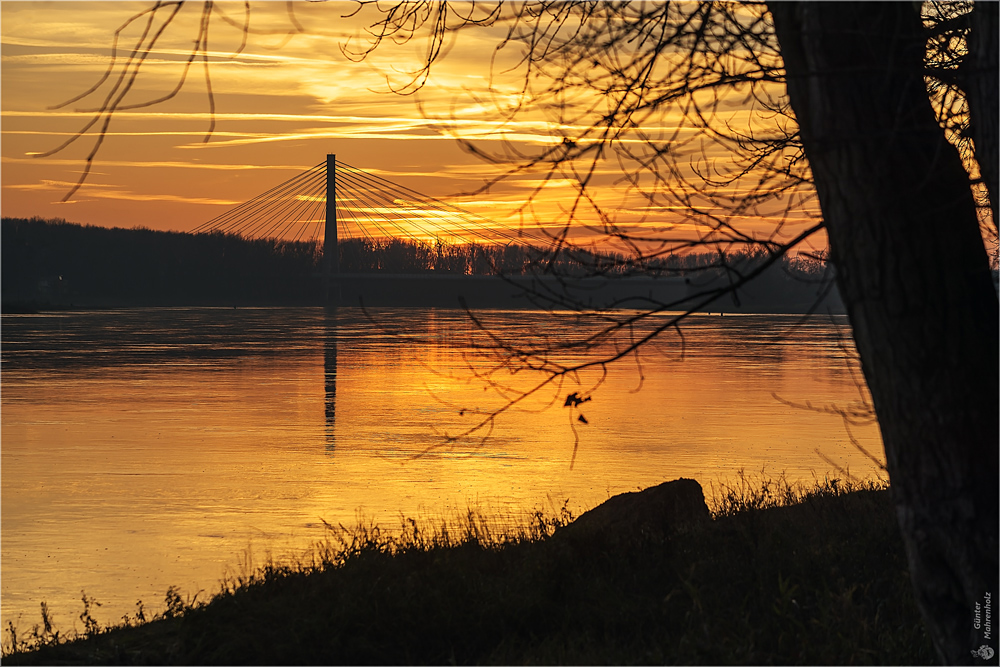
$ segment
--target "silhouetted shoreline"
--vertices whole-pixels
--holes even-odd
[[[535,275],[531,248],[427,245],[400,241],[351,240],[341,245],[341,272],[327,290],[323,280],[322,256],[316,243],[246,239],[236,236],[83,226],[62,221],[4,218],[2,222],[2,312],[10,314],[51,310],[138,307],[341,306],[542,309],[619,308],[685,310],[704,300],[704,294],[728,283],[730,276],[698,264],[703,257],[673,258],[673,267],[652,266],[660,275],[622,275],[624,265],[611,256],[584,255],[577,265],[568,260],[551,273]],[[837,289],[815,273],[806,273],[787,262],[776,264],[735,295],[724,295],[699,310],[715,313],[844,313]],[[499,268],[505,275],[488,275]]]

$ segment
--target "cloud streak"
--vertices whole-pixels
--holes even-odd
[[[314,165],[272,165],[205,163],[199,162],[157,161],[99,160],[99,162],[103,167],[146,168],[197,169],[233,171],[244,171],[259,170],[270,171],[274,170],[305,171]],[[3,157],[1,162],[13,164],[30,164],[41,165],[43,161],[33,157],[20,158],[16,157]],[[80,166],[81,160],[54,158],[43,158],[45,164],[64,166]]]
[[[166,202],[192,204],[201,204],[234,206],[242,202],[231,200],[202,197],[187,197],[171,194],[147,193],[137,193],[126,190],[116,189],[121,186],[105,184],[91,184],[86,193],[86,197],[61,203],[80,203],[97,199],[109,199],[142,202]],[[8,190],[35,191],[47,191],[64,192],[74,185],[74,182],[44,179],[38,183],[4,185],[3,188]]]

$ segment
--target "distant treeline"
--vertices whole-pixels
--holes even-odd
[[[313,244],[249,240],[220,234],[200,235],[161,231],[84,226],[57,220],[3,218],[0,222],[0,246],[2,250],[2,288],[4,304],[79,305],[98,306],[133,305],[304,304],[317,302],[321,297],[321,284],[314,274],[317,260]]]
[[[3,303],[8,312],[18,304],[110,306],[119,305],[302,305],[323,303],[322,249],[317,243],[250,239],[218,233],[200,234],[86,226],[58,220],[3,218],[0,229]],[[720,255],[707,253],[657,258],[635,263],[623,255],[576,250],[558,252],[525,244],[495,245],[430,243],[401,240],[345,239],[338,244],[341,273],[437,274],[478,276],[498,274],[514,276],[543,273],[556,276],[627,275],[686,276],[695,286],[730,280],[732,273],[720,268]],[[754,292],[793,293],[798,301],[804,289],[813,294],[826,269],[824,261],[782,258],[760,281]],[[725,262],[743,272],[766,260],[766,253],[751,250],[728,255]]]
[[[340,271],[347,273],[366,273],[371,272],[394,273],[442,273],[456,275],[521,275],[530,270],[532,263],[541,253],[529,246],[512,244],[504,246],[498,245],[430,243],[396,239],[348,239],[339,241]],[[317,257],[322,257],[318,250]]]
[[[723,265],[742,271],[749,270],[769,259],[763,248],[747,248],[729,252],[723,258],[716,252],[692,253],[635,259],[620,253],[573,248],[540,247],[527,244],[512,244],[504,245],[425,243],[404,240],[353,239],[339,242],[341,270],[348,273],[424,273],[431,272],[464,275],[496,275],[515,276],[533,274],[580,277],[597,276],[683,276],[695,274],[724,274]],[[826,262],[820,257],[809,258],[800,256],[795,258],[782,257],[775,264],[775,268],[790,276],[801,278],[822,278],[826,272]]]

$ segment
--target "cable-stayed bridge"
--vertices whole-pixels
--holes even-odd
[[[403,239],[424,243],[440,240],[497,244],[547,242],[540,236],[505,229],[502,225],[483,216],[429,196],[336,159],[335,155],[328,155],[326,160],[197,227],[194,232],[219,232],[236,234],[250,239],[273,238],[295,241],[318,241],[331,251],[338,239],[366,238],[373,239]]]
[[[513,230],[480,215],[340,161],[331,153],[326,160],[193,229],[195,233],[223,232],[251,239],[277,239],[320,243],[323,249],[323,278],[328,302],[357,303],[361,300],[384,305],[438,305],[455,307],[462,298],[476,305],[492,307],[523,307],[539,297],[551,307],[632,301],[627,295],[635,291],[635,285],[624,285],[611,291],[603,278],[576,281],[577,294],[570,295],[562,276],[519,275],[507,276],[501,281],[494,276],[439,273],[415,275],[341,273],[339,242],[353,239],[398,240],[427,244],[437,241],[498,246],[532,246],[540,253],[551,247],[553,239],[538,231]],[[670,302],[677,299],[684,285],[676,280],[657,280],[655,285],[643,283],[639,291],[643,298],[653,298],[653,291],[670,290]]]
[[[455,306],[459,296],[475,295],[479,297],[491,292],[509,292],[509,284],[499,285],[489,276],[408,276],[405,281],[398,276],[367,274],[363,276],[341,273],[339,242],[352,239],[401,240],[424,244],[438,242],[506,246],[512,245],[546,247],[551,241],[542,234],[507,229],[503,225],[478,214],[435,198],[338,160],[331,153],[326,160],[195,228],[194,233],[222,232],[250,239],[268,238],[319,243],[323,250],[323,278],[328,300],[354,302],[363,294],[375,301],[395,304],[416,302]],[[491,302],[506,303],[507,297],[494,297]]]

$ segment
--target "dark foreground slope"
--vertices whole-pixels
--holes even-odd
[[[667,536],[644,533],[616,540],[568,539],[543,520],[528,534],[501,539],[473,516],[461,534],[431,537],[411,526],[404,538],[386,539],[371,529],[337,533],[344,545],[311,566],[273,567],[229,587],[207,605],[185,609],[174,597],[172,616],[134,627],[100,632],[84,640],[5,657],[4,664],[424,664],[428,663],[577,664],[928,664],[935,658],[911,594],[902,545],[886,490],[868,488],[845,493],[835,483],[800,497],[773,493],[773,488],[727,495],[713,521]],[[762,508],[794,499],[792,506]]]

